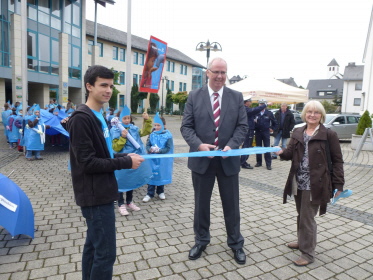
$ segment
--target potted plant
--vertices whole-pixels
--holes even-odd
[[[351,148],[355,150],[358,146],[361,140],[362,136],[367,128],[372,128],[372,120],[368,111],[366,110],[360,119],[358,125],[356,132],[356,134],[352,134],[351,144]],[[365,141],[364,146],[363,144],[362,150],[369,150],[369,151],[373,150],[371,142],[372,140],[369,135]]]

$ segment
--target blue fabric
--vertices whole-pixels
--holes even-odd
[[[43,109],[41,109],[40,112],[40,116],[44,124],[48,125],[52,128],[50,128],[46,130],[46,134],[51,135],[55,135],[61,133],[68,137],[69,137],[69,133],[63,128],[60,122],[60,118],[58,116],[54,115],[48,111]]]
[[[152,168],[153,176],[149,182],[149,185],[154,185],[158,186],[172,183],[173,163],[173,158],[171,157],[169,158],[156,158],[151,160],[151,164]],[[151,146],[157,145],[161,149],[165,147],[169,138],[172,142],[172,135],[169,130],[165,130],[164,133],[159,134],[154,132],[150,134],[149,139]],[[171,148],[167,154],[172,154],[174,150],[173,141],[171,147]]]
[[[83,250],[82,263],[82,280],[88,280],[96,279],[105,280],[112,280],[113,267],[116,257],[116,230],[115,225],[114,202],[108,204],[86,207],[81,207],[82,214],[86,221],[87,227],[87,231],[86,238]]]
[[[26,126],[26,134],[27,136],[25,138],[25,145],[27,148],[27,150],[34,151],[40,151],[44,150],[44,143],[41,142],[41,138],[39,133],[38,133],[33,129],[41,130],[44,134],[45,132],[45,126],[42,121],[41,119],[40,119],[34,129],[29,127],[28,129]],[[40,124],[40,128],[39,126]]]
[[[140,187],[148,183],[152,175],[152,171],[150,161],[144,161],[139,168],[135,169],[126,169],[116,170],[115,174],[118,184],[118,188],[120,192],[126,192]],[[130,141],[126,141],[126,143],[120,153],[134,153],[144,155],[145,151],[144,145],[141,139],[139,129],[138,127],[131,124],[127,130],[140,146],[137,150]],[[121,134],[117,127],[112,127],[110,131],[113,140],[114,139],[119,138]]]
[[[15,126],[15,122],[18,116],[14,115],[12,115],[8,117],[7,125],[9,125],[10,118],[11,119],[13,119],[13,122],[12,127],[10,132],[10,129],[7,133],[8,135],[8,139],[10,143],[18,142],[19,138],[20,140],[20,136],[19,129]]]
[[[114,158],[114,153],[112,147],[112,143],[109,130],[106,122],[103,116],[100,112],[94,111],[96,110],[91,109],[91,110],[100,121],[101,122],[103,134],[109,151],[111,158]]]
[[[11,115],[12,111],[13,110],[8,109],[10,110],[3,111],[2,114],[2,121],[4,128],[4,135],[7,136],[8,139],[6,126],[7,124],[7,120],[10,115]]]

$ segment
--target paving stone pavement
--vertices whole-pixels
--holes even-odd
[[[272,279],[332,279],[336,280],[355,279],[373,279],[373,194],[372,179],[373,152],[363,151],[354,165],[352,160],[353,154],[349,142],[342,142],[342,147],[345,163],[346,187],[355,191],[350,198],[340,200],[336,206],[329,206],[326,216],[317,217],[318,229],[318,242],[315,262],[306,267],[296,267],[292,263],[299,253],[286,247],[285,243],[296,240],[296,217],[295,204],[291,198],[288,204],[282,204],[282,192],[290,165],[287,161],[274,160],[270,172],[263,167],[240,171],[241,229],[245,239],[246,265],[239,265],[234,262],[232,253],[226,244],[226,234],[221,203],[217,188],[214,189],[211,205],[211,242],[200,259],[193,261],[188,260],[188,251],[194,243],[193,228],[193,209],[194,203],[191,177],[186,158],[175,158],[173,183],[165,187],[166,200],[155,199],[143,204],[142,199],[146,192],[145,186],[134,191],[134,201],[142,209],[125,217],[116,212],[117,240],[117,255],[113,279],[117,280],[172,279],[259,279],[263,280]],[[54,147],[47,145],[42,155],[45,160],[29,162],[19,152],[8,149],[2,129],[0,135],[0,173],[7,175],[13,171],[11,178],[23,189],[30,199],[34,208],[36,233],[33,240],[23,234],[13,238],[0,226],[0,280],[22,280],[26,279],[55,280],[68,280],[81,279],[81,256],[86,228],[79,207],[75,204],[69,171],[67,170],[68,146]],[[181,120],[179,116],[166,116],[167,126],[174,135],[175,152],[187,152],[188,148],[179,131]],[[255,165],[255,156],[250,156],[249,163]],[[141,119],[137,118],[134,123],[140,123]]]

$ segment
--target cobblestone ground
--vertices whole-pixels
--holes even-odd
[[[373,152],[362,152],[354,165],[353,153],[348,142],[342,142],[342,146],[345,163],[346,187],[355,191],[352,197],[340,200],[336,206],[329,206],[327,215],[317,218],[318,234],[317,256],[315,262],[306,267],[296,267],[292,263],[299,253],[286,247],[286,243],[295,240],[296,228],[296,215],[294,202],[291,198],[288,204],[282,204],[282,192],[290,166],[289,162],[274,159],[271,172],[262,167],[251,170],[242,170],[240,174],[241,226],[245,239],[246,265],[238,265],[234,262],[232,253],[226,244],[226,235],[221,203],[217,188],[215,188],[211,204],[211,243],[201,258],[195,261],[188,260],[188,251],[194,243],[193,228],[193,192],[190,172],[185,158],[175,158],[173,183],[165,187],[166,200],[162,201],[156,198],[147,203],[141,202],[147,187],[134,190],[134,202],[141,207],[141,211],[132,213],[125,218],[116,211],[117,241],[117,255],[113,279],[230,279],[340,279],[373,279],[373,195],[372,178]],[[7,175],[14,171],[11,177],[26,193],[32,202],[35,214],[35,236],[33,240],[23,235],[12,238],[5,229],[0,227],[0,280],[46,279],[50,280],[81,279],[81,257],[86,227],[79,208],[75,204],[69,171],[67,170],[68,146],[54,147],[48,145],[42,155],[45,160],[29,162],[16,151],[9,149],[0,130],[0,173]],[[179,132],[181,120],[178,116],[166,117],[167,126],[174,134],[175,152],[187,152],[188,148]],[[249,163],[255,166],[255,156],[250,156]],[[139,117],[135,122],[142,122]]]

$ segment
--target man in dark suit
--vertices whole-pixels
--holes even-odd
[[[181,129],[182,136],[190,147],[190,152],[207,151],[218,149],[225,151],[232,149],[238,149],[242,143],[248,130],[247,118],[242,93],[230,89],[224,86],[227,72],[227,64],[222,58],[215,58],[208,64],[207,75],[209,79],[208,84],[197,90],[190,92],[185,109]],[[227,234],[227,244],[233,250],[234,258],[238,264],[246,263],[246,256],[243,250],[244,239],[240,232],[239,187],[238,174],[240,170],[240,156],[234,157],[215,157],[211,158],[205,157],[189,158],[188,167],[192,172],[192,177],[195,196],[194,230],[195,234],[195,244],[189,252],[189,259],[194,260],[199,258],[210,242],[210,201],[216,177],[222,202]]]

